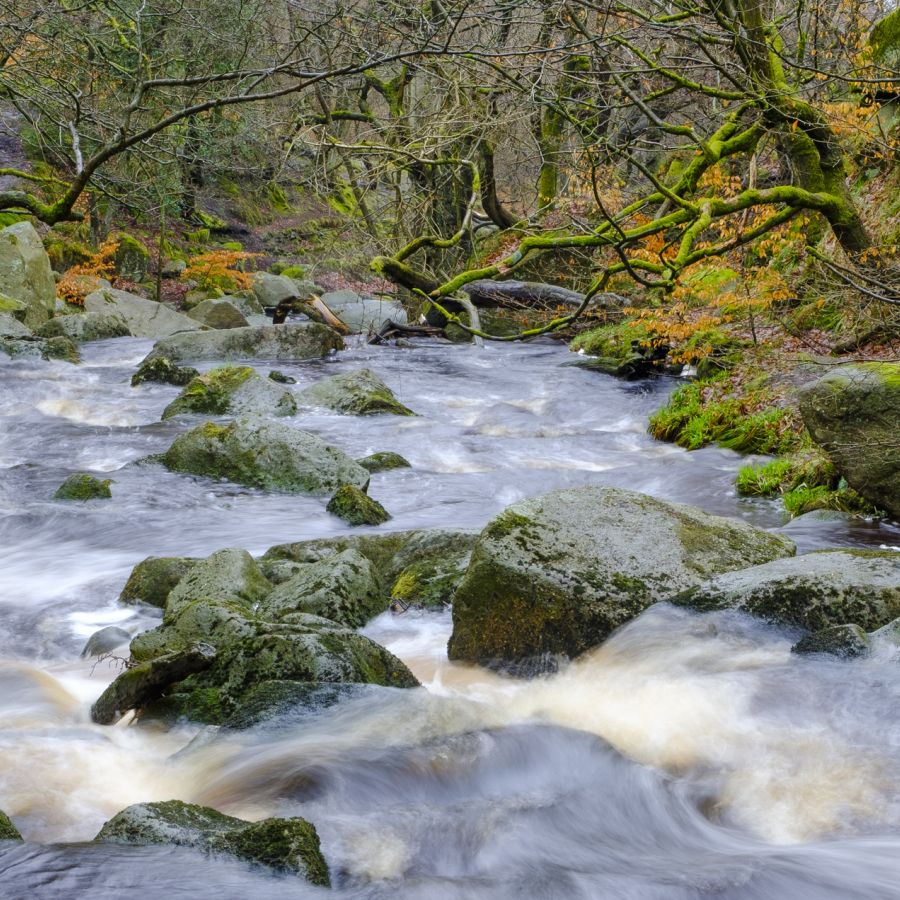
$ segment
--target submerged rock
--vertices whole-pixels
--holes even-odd
[[[378,525],[390,520],[391,516],[379,502],[367,496],[365,492],[355,485],[346,484],[339,487],[326,506],[327,511],[354,526],[367,525]]]
[[[868,631],[881,627],[900,615],[900,553],[888,551],[835,550],[807,554],[790,559],[781,559],[739,571],[726,573],[671,598],[673,603],[701,611],[724,609],[738,609],[777,623],[818,631],[833,626],[853,623]]]
[[[282,872],[300,875],[313,884],[326,887],[330,886],[327,866],[321,852],[318,835],[313,825],[303,818],[271,818],[252,823],[221,813],[213,809],[173,800],[163,802],[136,804],[120,812],[102,827],[95,840],[143,846],[161,844],[189,847],[228,855]]]
[[[402,468],[411,467],[411,464],[402,456],[396,453],[384,451],[374,453],[369,456],[356,460],[361,466],[371,473],[392,470],[398,468]]]
[[[164,610],[169,593],[200,560],[196,558],[172,557],[148,557],[134,567],[119,597],[119,602],[130,604],[142,602]]]
[[[49,258],[38,233],[30,222],[22,221],[0,229],[0,293],[22,303],[27,307],[21,320],[31,329],[37,329],[53,315],[56,301],[56,287]]]
[[[120,290],[110,288],[99,290],[87,295],[84,306],[86,313],[114,314],[124,321],[131,335],[135,337],[156,339],[170,336],[180,332],[199,330],[205,326],[163,304]]]
[[[57,490],[52,499],[70,501],[85,501],[95,499],[110,499],[112,495],[109,486],[113,482],[109,479],[102,480],[86,473],[77,473],[69,476]]]
[[[800,392],[800,411],[813,440],[826,450],[849,485],[873,504],[900,518],[900,363],[881,362],[840,366]]]
[[[320,358],[345,347],[342,338],[329,327],[315,322],[277,325],[262,325],[177,335],[158,342],[147,358],[164,357],[174,362],[195,359],[234,360],[240,359],[289,360]]]
[[[6,841],[13,840],[20,841],[23,839],[21,834],[6,814],[0,810],[0,841]]]
[[[354,484],[363,489],[368,486],[369,473],[341,451],[311,434],[291,428],[281,423],[239,419],[225,426],[206,423],[178,437],[162,457],[163,464],[172,471],[226,479],[237,483],[260,488],[312,494],[328,494],[344,483]]]
[[[804,654],[825,653],[846,659],[864,656],[870,652],[870,638],[858,625],[850,624],[832,626],[805,636],[791,648],[793,653]]]
[[[131,379],[132,387],[145,382],[167,383],[178,386],[186,385],[200,374],[196,368],[177,366],[165,357],[154,357],[143,361]]]
[[[37,333],[40,337],[66,337],[78,343],[130,336],[131,333],[124,319],[116,313],[94,312],[86,312],[63,315],[55,317],[42,326]]]
[[[261,376],[249,367],[226,366],[208,371],[192,379],[177,398],[164,409],[162,419],[185,413],[217,415],[258,415],[291,416],[297,411],[297,405],[291,392],[279,387],[269,379]]]
[[[124,646],[130,642],[131,634],[118,626],[108,626],[95,632],[87,641],[81,653],[81,658],[87,658],[103,656],[120,647]]]
[[[322,406],[348,415],[369,415],[385,413],[407,416],[415,416],[414,412],[399,402],[390,389],[375,373],[368,369],[362,369],[353,372],[332,376],[316,383],[302,391],[299,396],[301,402],[316,406]]]
[[[186,314],[191,318],[214,329],[229,329],[249,326],[246,316],[227,298],[211,298],[201,301]]]
[[[388,602],[370,560],[354,550],[348,549],[317,562],[300,566],[298,572],[274,588],[259,605],[257,612],[262,618],[273,621],[291,621],[291,616],[296,613],[311,614],[331,620],[345,626],[360,627],[387,608]]]
[[[572,658],[603,642],[613,631],[652,604],[718,574],[795,553],[793,542],[734,520],[713,516],[693,507],[669,503],[635,492],[598,486],[587,486],[547,494],[517,503],[493,519],[478,537],[467,572],[453,602],[453,632],[448,646],[449,657],[526,672],[554,667],[556,656]]]

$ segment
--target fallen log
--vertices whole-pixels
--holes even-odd
[[[421,337],[439,337],[444,335],[444,326],[420,325],[415,325],[404,323],[397,323],[389,319],[381,327],[378,332],[369,339],[368,344],[383,344],[398,337],[416,336]]]
[[[124,713],[133,709],[142,709],[161,697],[169,686],[209,667],[215,658],[216,650],[208,644],[199,643],[186,650],[168,653],[126,670],[115,679],[91,707],[91,718],[95,723],[105,725],[113,724]]]

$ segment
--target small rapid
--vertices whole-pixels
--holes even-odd
[[[90,723],[89,706],[118,671],[115,661],[83,660],[79,652],[93,631],[114,624],[133,634],[158,624],[156,611],[119,606],[116,599],[132,566],[148,555],[203,555],[233,545],[259,554],[273,544],[347,533],[319,499],[270,493],[173,474],[139,460],[165,449],[192,421],[159,419],[178,388],[128,383],[150,342],[121,339],[85,345],[85,364],[0,362],[0,750],[0,807],[14,818],[27,843],[0,848],[0,895],[12,898],[136,896],[265,898],[326,896],[322,889],[181,849],[88,844],[104,821],[131,803],[175,798],[208,805],[243,818],[300,815],[315,823],[340,898],[799,898],[896,897],[900,870],[900,728],[895,717],[900,681],[896,649],[882,646],[866,659],[849,662],[790,654],[795,634],[731,612],[700,615],[660,603],[555,676],[524,682],[446,660],[449,612],[386,613],[366,625],[365,633],[404,659],[424,685],[414,692],[362,686],[334,705],[329,699],[241,732]],[[480,528],[499,510],[529,495],[590,482],[626,487],[786,532],[803,551],[836,546],[900,547],[900,529],[888,524],[821,515],[786,524],[775,502],[736,498],[733,479],[744,458],[716,447],[691,453],[649,439],[645,422],[675,382],[625,383],[568,366],[565,348],[548,341],[525,346],[374,348],[361,344],[333,359],[277,366],[304,386],[326,375],[370,365],[419,416],[359,419],[305,409],[295,422],[358,457],[385,449],[403,454],[413,467],[374,475],[369,492],[394,515],[386,529]],[[50,500],[65,475],[86,468],[113,478],[113,500],[83,505]]]

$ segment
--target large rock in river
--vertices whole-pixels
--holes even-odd
[[[517,503],[492,520],[479,536],[465,577],[453,602],[453,630],[448,649],[450,658],[515,669],[524,673],[554,667],[556,657],[574,657],[603,642],[611,632],[655,602],[721,573],[793,554],[793,542],[734,520],[713,516],[692,507],[669,503],[635,492],[598,486],[587,486],[547,494]]]
[[[110,288],[96,291],[86,296],[84,307],[87,313],[96,313],[113,314],[124,320],[131,335],[135,337],[156,339],[163,338],[182,332],[199,330],[206,327],[164,304],[120,290]]]
[[[332,376],[315,383],[302,391],[299,397],[301,401],[316,406],[323,406],[345,414],[356,415],[367,415],[387,413],[412,417],[415,413],[399,402],[391,390],[382,379],[369,369],[362,369],[356,371]]]
[[[161,418],[166,419],[179,414],[189,413],[215,415],[291,416],[297,411],[297,405],[291,392],[268,378],[262,377],[250,367],[227,366],[208,371],[193,378],[174,401],[165,408]]]
[[[33,330],[39,327],[53,315],[56,301],[56,287],[49,258],[36,229],[28,222],[22,221],[0,229],[0,293],[27,305],[22,321]]]
[[[173,362],[204,359],[225,360],[249,359],[290,360],[320,358],[345,347],[342,338],[332,329],[317,322],[276,325],[262,325],[177,335],[157,343],[147,358],[164,357]]]
[[[900,518],[900,363],[866,363],[840,366],[806,388],[800,393],[800,409],[805,423],[814,440],[825,448],[851,487],[872,503]]]
[[[227,479],[237,483],[260,488],[312,494],[332,494],[341,484],[348,483],[367,489],[370,473],[345,454],[312,434],[273,421],[239,419],[225,426],[208,422],[178,437],[160,459],[172,471]]]
[[[203,324],[215,329],[229,329],[243,327],[247,327],[249,323],[244,315],[235,305],[225,298],[211,298],[201,302],[187,313],[189,317]]]
[[[882,627],[900,615],[900,553],[889,551],[835,550],[807,554],[789,559],[781,559],[739,571],[725,573],[701,585],[689,589],[671,598],[673,603],[702,611],[725,609],[738,609],[783,625],[796,626],[815,631],[838,625],[855,624],[868,631]]]
[[[282,872],[300,875],[313,884],[328,887],[330,883],[327,866],[321,852],[318,834],[312,824],[301,818],[271,818],[252,823],[221,813],[213,809],[173,800],[160,802],[136,804],[121,811],[102,827],[95,840],[99,841],[142,846],[163,844],[188,847],[228,855]]]
[[[85,312],[58,316],[45,323],[37,332],[38,336],[47,338],[63,336],[79,343],[113,338],[130,336],[131,332],[123,317],[117,313],[93,312]]]

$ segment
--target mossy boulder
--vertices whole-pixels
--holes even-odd
[[[0,229],[0,294],[24,303],[28,307],[22,320],[29,328],[37,329],[53,315],[56,302],[56,288],[50,261],[39,236],[33,225],[27,221],[21,221]]]
[[[0,315],[7,316],[23,324],[28,312],[28,304],[20,300],[15,299],[4,294],[0,293]]]
[[[85,312],[116,315],[126,323],[128,330],[133,337],[157,339],[187,331],[197,331],[206,327],[165,305],[122,290],[109,288],[96,291],[87,295],[84,304]]]
[[[362,489],[368,487],[369,473],[340,450],[326,443],[314,435],[290,427],[279,422],[239,419],[226,426],[206,423],[178,437],[160,459],[172,471],[225,479],[252,487],[318,495],[329,494],[345,483],[354,484]]]
[[[387,608],[388,602],[370,560],[356,551],[348,549],[314,563],[300,566],[298,572],[272,590],[259,605],[257,612],[260,617],[273,621],[291,621],[291,616],[297,613],[317,615],[348,627],[360,627]]]
[[[453,630],[448,647],[450,659],[471,661],[526,673],[554,668],[559,657],[573,658],[603,642],[614,630],[635,617],[652,604],[718,574],[793,554],[793,542],[734,520],[713,516],[689,506],[669,503],[636,492],[589,485],[548,494],[516,503],[491,521],[478,538],[465,576],[453,600]]]
[[[344,414],[353,415],[369,415],[385,413],[407,416],[412,416],[416,414],[399,402],[390,389],[375,373],[368,369],[362,369],[353,372],[332,376],[314,384],[302,391],[299,396],[302,403],[329,408]]]
[[[265,310],[251,290],[244,290],[232,294],[228,294],[218,299],[227,302],[236,308],[244,317],[261,316],[265,314]]]
[[[99,479],[87,473],[76,473],[69,476],[57,490],[52,499],[68,501],[85,501],[97,499],[110,499],[112,495],[109,485],[113,482],[109,479]]]
[[[231,302],[223,297],[203,300],[187,313],[189,317],[203,324],[215,329],[227,329],[247,327],[249,324],[244,314]]]
[[[132,282],[142,282],[147,275],[149,269],[150,255],[144,244],[138,239],[124,232],[119,232],[111,236],[117,243],[114,259],[115,272],[118,276]]]
[[[356,460],[361,466],[371,473],[391,470],[399,468],[409,468],[411,465],[404,457],[396,453],[385,451],[374,453],[366,457]]]
[[[0,352],[12,357],[36,360],[58,360],[78,365],[80,361],[80,355],[77,347],[71,339],[64,337],[41,338],[29,334],[16,337],[0,335]],[[5,319],[9,317],[0,317]]]
[[[291,392],[278,386],[269,379],[261,376],[249,367],[226,366],[209,371],[197,376],[188,383],[179,396],[166,407],[162,415],[163,419],[186,413],[213,415],[276,416],[291,416],[297,411],[297,405]]]
[[[169,593],[200,560],[196,558],[176,557],[155,557],[151,556],[137,564],[133,569],[119,597],[119,601],[126,604],[145,603],[164,610]]]
[[[322,856],[318,834],[312,824],[301,818],[270,818],[251,823],[219,812],[211,808],[172,800],[131,805],[106,822],[96,837],[95,841],[144,846],[160,844],[189,847],[213,853],[227,855],[281,872],[302,876],[312,884],[326,887],[330,886],[327,864]]]
[[[165,383],[180,386],[186,385],[201,374],[197,369],[190,367],[181,367],[164,357],[152,357],[144,360],[131,378],[132,387],[146,382]]]
[[[344,349],[344,342],[337,332],[325,325],[310,322],[278,325],[262,325],[178,335],[158,342],[147,358],[164,357],[176,363],[188,360],[210,359],[227,361],[246,359],[273,360],[293,360],[322,358],[337,350]]]
[[[419,684],[404,664],[384,648],[350,628],[319,616],[297,612],[285,614],[285,618],[254,610],[252,604],[242,599],[201,598],[183,604],[172,593],[162,625],[139,635],[131,642],[131,656],[139,669],[161,661],[165,666],[200,647],[211,647],[215,654],[211,664],[167,687],[165,694],[142,709],[144,717],[171,721],[183,718],[219,725],[241,709],[245,695],[266,682],[373,684],[406,688]],[[117,697],[127,692],[127,683],[119,690],[118,682],[127,682],[134,668],[121,674],[106,691]]]
[[[871,503],[900,518],[900,363],[865,363],[839,366],[800,392],[800,411],[813,440],[827,451],[850,486]]]
[[[123,317],[115,313],[93,312],[86,312],[58,316],[50,320],[37,330],[38,336],[48,338],[62,336],[78,343],[121,337],[126,337],[132,335]]]
[[[791,648],[792,652],[800,654],[809,654],[824,653],[847,659],[865,656],[870,652],[871,646],[870,638],[862,628],[854,624],[832,626],[805,636]]]
[[[7,841],[11,840],[22,841],[22,836],[10,819],[4,812],[0,811],[0,841]]]
[[[330,499],[326,507],[327,511],[354,526],[367,525],[378,525],[388,521],[391,517],[385,508],[377,501],[367,496],[365,492],[355,485],[345,484],[340,486]]]
[[[93,252],[89,246],[76,238],[68,235],[62,234],[57,231],[51,231],[44,239],[44,246],[51,264],[52,269],[58,272],[64,272],[74,266],[84,264],[92,258]]]
[[[810,553],[790,559],[780,559],[740,571],[722,574],[701,585],[695,586],[671,598],[673,603],[701,611],[724,609],[738,609],[777,623],[817,631],[836,625],[855,624],[868,631],[881,627],[900,615],[900,553],[888,551],[835,550]]]
[[[251,607],[263,600],[272,590],[272,586],[265,577],[253,557],[245,550],[238,548],[227,548],[215,552],[205,559],[187,567],[187,571],[169,592],[165,608],[168,616],[175,614],[178,610],[198,599],[207,598],[230,601]]]

